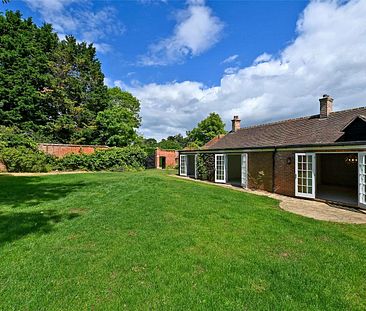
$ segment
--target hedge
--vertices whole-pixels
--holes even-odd
[[[147,154],[142,148],[134,146],[132,147],[125,147],[121,148],[115,147],[104,150],[99,150],[92,154],[71,154],[57,160],[56,168],[60,170],[78,170],[99,171],[103,170],[122,171],[134,169],[142,169],[145,165]]]
[[[6,167],[8,172],[47,172],[52,170],[54,166],[55,162],[55,158],[52,156],[46,154],[41,151],[28,148],[24,146],[18,146],[20,147],[2,148],[0,154],[0,159]]]

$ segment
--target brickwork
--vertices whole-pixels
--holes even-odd
[[[108,147],[106,146],[92,145],[82,145],[60,144],[51,144],[41,143],[43,144],[39,144],[39,149],[44,152],[48,154],[53,155],[57,157],[62,157],[66,155],[74,153],[75,154],[81,154],[79,153],[89,154],[93,153],[97,150],[108,149]]]
[[[255,152],[253,153],[248,153],[248,187],[254,189],[259,189],[272,192],[273,190],[273,152]]]
[[[274,192],[276,193],[291,196],[295,196],[295,152],[276,152],[275,157],[275,169]]]
[[[5,165],[0,161],[0,172],[6,172],[7,170]]]
[[[178,165],[178,152],[174,150],[165,150],[158,148],[157,148],[155,152],[155,167],[157,168],[161,168],[160,165],[160,157],[165,157],[165,163],[166,167],[174,168],[175,167]]]

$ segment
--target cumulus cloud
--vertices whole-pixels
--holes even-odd
[[[240,115],[244,126],[293,117],[319,113],[318,98],[325,93],[331,94],[335,99],[334,105],[337,110],[366,105],[366,25],[365,21],[366,11],[366,1],[353,0],[345,3],[333,1],[311,2],[305,9],[297,23],[297,37],[277,57],[259,56],[252,65],[223,75],[219,86],[207,87],[201,83],[192,81],[174,82],[164,84],[130,85],[123,85],[142,101],[143,130],[144,135],[159,138],[189,130],[212,111],[219,112],[228,126],[233,115]]]
[[[197,56],[206,51],[218,42],[223,28],[223,24],[218,17],[214,16],[212,10],[205,5],[204,1],[192,0],[187,2],[188,8],[181,11],[176,15],[177,23],[174,32],[171,36],[151,45],[148,54],[140,57],[139,64],[145,66],[168,65],[174,63],[181,62],[187,57]]]
[[[116,10],[112,7],[107,6],[97,11],[92,10],[92,3],[88,0],[24,0],[27,5],[34,11],[38,12],[45,21],[52,24],[54,29],[58,33],[60,38],[64,38],[66,34],[72,34],[77,37],[80,41],[85,41],[89,43],[93,42],[99,53],[106,53],[111,51],[111,46],[103,41],[106,36],[111,35],[117,36],[123,34],[125,27],[117,19]]]
[[[270,61],[272,56],[271,55],[267,53],[264,53],[260,55],[254,60],[254,64],[257,64],[262,62],[266,62]]]

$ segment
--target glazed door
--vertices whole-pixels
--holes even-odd
[[[215,154],[215,182],[221,183],[225,183],[226,181],[226,156],[223,154]]]
[[[180,175],[183,176],[187,176],[187,155],[180,155]]]
[[[314,153],[296,153],[295,156],[295,195],[299,197],[315,198],[315,190],[316,162],[316,158]]]
[[[359,153],[358,156],[358,203],[359,207],[364,208],[366,208],[366,153]]]
[[[248,155],[249,154],[245,153],[241,155],[241,184],[243,188],[247,188],[248,186]]]

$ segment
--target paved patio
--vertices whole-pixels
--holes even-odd
[[[286,211],[318,220],[334,222],[358,224],[366,224],[366,211],[349,209],[339,206],[332,205],[322,202],[315,201],[290,197],[259,190],[251,190],[226,184],[218,184],[206,181],[192,179],[175,175],[171,175],[177,178],[214,185],[227,188],[234,190],[270,197],[280,201],[280,208]]]

